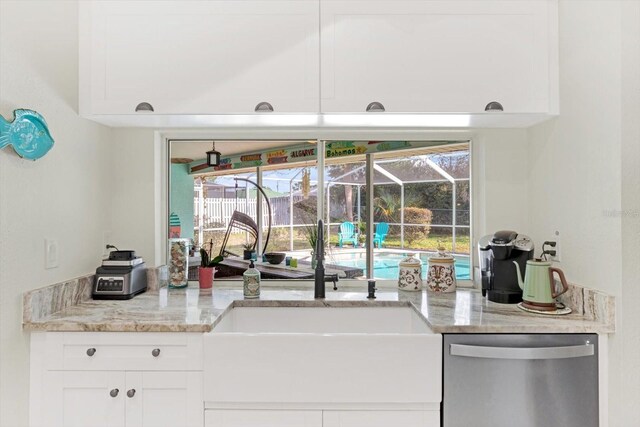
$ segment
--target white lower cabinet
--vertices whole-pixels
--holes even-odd
[[[51,371],[45,373],[44,377],[42,425],[53,427],[85,427],[89,426],[102,427],[116,427],[125,426],[125,372]]]
[[[125,411],[126,415],[126,427],[173,427],[177,426],[192,427],[202,427],[203,419],[202,372],[127,372],[126,377],[127,390]]]
[[[192,427],[201,427],[203,415],[202,388],[202,374],[198,372],[119,372],[97,371],[50,371],[45,374],[45,398],[43,403],[44,419],[48,427],[173,427],[177,426]]]
[[[440,414],[439,410],[429,411],[414,410],[390,411],[365,410],[349,411],[326,411],[272,410],[205,410],[205,427],[440,427]]]
[[[204,409],[201,334],[181,333],[31,333],[31,356],[30,427],[203,427]]]

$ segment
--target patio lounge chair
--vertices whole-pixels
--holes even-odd
[[[388,223],[384,222],[382,222],[378,224],[377,223],[373,239],[374,248],[378,243],[378,248],[381,248],[383,244],[388,233],[389,227]]]
[[[258,236],[258,226],[252,218],[242,212],[234,211],[232,215],[220,250],[219,255],[225,257],[230,256],[240,256],[226,249],[231,233],[234,228],[248,233],[253,243],[253,249],[255,249]]]
[[[358,234],[355,227],[353,223],[349,222],[343,222],[340,226],[340,231],[338,234],[338,246],[343,248],[343,243],[347,243],[351,242],[355,248],[358,244]]]

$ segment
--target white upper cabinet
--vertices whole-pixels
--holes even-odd
[[[98,1],[80,1],[80,114],[109,125],[162,127],[259,126],[354,127],[383,126],[394,114],[356,117],[371,104],[388,113],[421,113],[414,125],[468,127],[526,127],[558,113],[558,55],[557,0],[322,0]],[[485,114],[485,106],[494,100],[502,104],[504,114]],[[153,107],[154,113],[135,113],[136,107],[145,101]],[[449,113],[456,123],[438,121]]]
[[[319,0],[228,0],[221,1],[80,1],[80,111],[82,115],[133,114],[137,105],[142,102],[150,103],[157,114],[173,115],[222,114],[252,114],[260,102],[268,102],[276,113],[303,112],[317,113],[319,106],[319,43],[318,36]]]
[[[321,111],[327,113],[355,112],[362,113],[371,102],[380,102],[387,112],[398,113],[422,112],[431,113],[482,113],[489,101],[498,101],[503,105],[505,113],[557,113],[557,3],[545,0],[523,1],[449,0],[445,1],[353,0],[321,0]]]

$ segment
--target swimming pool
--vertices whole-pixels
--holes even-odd
[[[398,265],[401,260],[407,257],[408,253],[394,252],[376,252],[374,255],[374,278],[383,279],[389,279],[393,280],[398,278],[399,267]],[[365,275],[367,274],[366,267],[366,252],[352,252],[350,253],[334,253],[327,256],[327,263],[348,267],[362,268]],[[470,280],[470,276],[469,257],[461,256],[454,256],[454,263],[456,271],[456,278],[459,280]],[[422,278],[426,280],[427,271],[428,267],[427,256],[432,256],[423,253],[420,257],[422,265]]]

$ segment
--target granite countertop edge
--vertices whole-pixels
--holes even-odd
[[[264,299],[243,300],[241,291],[228,289],[221,303],[215,306],[211,296],[205,297],[197,312],[201,317],[189,320],[187,315],[188,305],[176,304],[169,313],[175,317],[162,318],[163,309],[158,308],[159,291],[149,292],[133,299],[129,305],[115,302],[85,301],[42,319],[23,322],[23,330],[37,332],[183,332],[208,333],[234,307],[329,307],[412,306],[418,315],[424,319],[434,333],[593,333],[608,334],[616,332],[614,324],[590,319],[578,314],[566,316],[546,316],[522,312],[514,306],[485,302],[476,290],[462,290],[467,317],[462,319],[457,313],[460,303],[455,294],[425,297],[425,293],[401,293],[389,290],[379,292],[380,298],[374,301],[367,300],[363,292],[328,293],[326,300],[314,300],[311,291],[284,289],[274,291]],[[145,304],[149,307],[147,312],[136,310]],[[181,298],[181,294],[174,294],[176,298]]]

